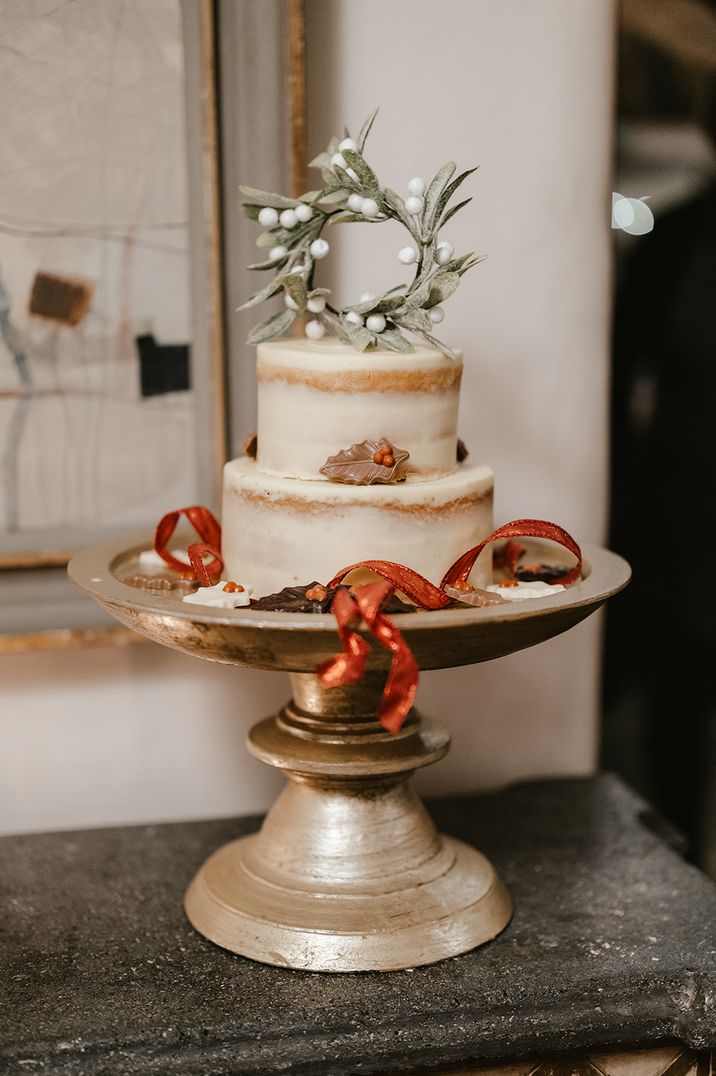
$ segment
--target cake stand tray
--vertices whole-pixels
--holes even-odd
[[[186,913],[196,929],[216,944],[264,963],[315,971],[399,970],[457,955],[493,938],[508,924],[511,914],[510,898],[490,862],[473,847],[439,834],[407,780],[414,771],[443,757],[450,746],[447,730],[412,711],[399,734],[387,733],[375,719],[391,656],[374,645],[363,680],[347,687],[326,689],[315,674],[315,666],[341,650],[332,614],[294,614],[243,609],[217,611],[134,588],[123,581],[139,571],[137,557],[148,545],[146,538],[132,547],[115,541],[80,552],[70,561],[69,576],[123,624],[166,646],[217,662],[290,672],[294,696],[280,712],[251,729],[247,748],[258,758],[285,771],[288,783],[258,833],[233,842],[215,852],[199,870],[185,896]],[[503,656],[547,640],[583,620],[627,584],[631,571],[624,560],[603,548],[586,547],[583,581],[564,591],[516,604],[397,614],[394,618],[422,670],[468,665]],[[532,558],[546,562],[563,559],[544,543],[524,541]]]

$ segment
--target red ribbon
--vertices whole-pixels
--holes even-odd
[[[527,551],[526,547],[514,539],[509,539],[503,547],[495,552],[493,560],[494,567],[499,568],[504,567],[514,576],[518,562]]]
[[[211,511],[203,506],[193,506],[175,510],[166,514],[160,521],[155,531],[154,548],[160,557],[173,569],[184,574],[189,570],[204,586],[212,586],[212,578],[220,575],[224,564],[221,555],[221,527]],[[181,515],[185,515],[203,541],[191,544],[188,549],[188,555],[190,566],[174,557],[168,550],[167,546],[175,530]],[[205,554],[213,558],[206,564],[204,560]]]
[[[435,610],[447,607],[453,600],[440,589],[414,570],[395,562],[376,560],[365,560],[349,566],[340,570],[327,585],[329,589],[340,585],[345,577],[358,568],[369,569],[392,585],[393,590],[399,590],[418,606],[425,609]]]
[[[554,581],[567,586],[581,577],[582,555],[579,545],[563,528],[551,522],[538,520],[518,520],[501,526],[482,542],[465,553],[448,569],[438,587],[410,568],[395,562],[376,560],[361,561],[340,570],[328,584],[329,588],[337,586],[352,572],[359,568],[366,568],[379,575],[421,608],[435,610],[447,607],[453,600],[441,589],[447,585],[466,581],[479,555],[489,543],[507,538],[530,537],[552,540],[564,546],[577,558],[577,565],[569,573]],[[513,573],[519,559],[526,550],[519,542],[509,541],[501,552],[502,563]]]
[[[378,713],[379,722],[390,732],[398,732],[412,707],[418,681],[419,670],[413,655],[393,621],[381,611],[385,602],[394,591],[394,587],[388,580],[357,586],[352,592],[338,589],[332,604],[332,611],[336,617],[339,635],[344,647],[344,652],[318,666],[316,670],[325,686],[330,687],[353,683],[363,675],[369,646],[355,630],[362,619],[375,639],[394,655]]]
[[[562,527],[549,521],[522,519],[503,525],[482,542],[461,556],[446,572],[441,582],[440,587],[466,581],[479,555],[489,543],[506,538],[530,537],[551,540],[567,548],[577,559],[577,565],[564,576],[554,581],[567,586],[581,577],[582,565],[582,554],[579,545]]]

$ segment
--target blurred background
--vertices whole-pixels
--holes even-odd
[[[524,515],[557,520],[582,541],[607,542],[634,563],[635,582],[608,610],[551,643],[486,665],[425,675],[418,700],[424,712],[449,713],[455,750],[418,781],[425,794],[468,792],[530,778],[615,769],[685,831],[691,856],[716,875],[716,728],[709,662],[714,634],[708,566],[714,385],[714,159],[716,10],[695,0],[626,0],[622,6],[588,0],[443,0],[438,13],[428,0],[217,0],[76,0],[59,8],[49,2],[0,11],[0,80],[11,117],[7,166],[0,173],[0,437],[3,506],[0,527],[0,832],[226,815],[267,808],[282,779],[245,755],[242,741],[251,724],[286,700],[284,676],[210,665],[135,639],[113,626],[66,586],[62,564],[73,547],[140,525],[148,535],[161,512],[189,499],[216,505],[221,462],[254,430],[254,356],[244,343],[249,320],[234,311],[250,292],[255,233],[239,213],[238,183],[274,190],[307,189],[304,164],[346,125],[356,130],[375,105],[382,106],[366,154],[383,181],[401,191],[412,175],[432,175],[446,159],[478,165],[473,202],[448,239],[489,256],[451,302],[444,338],[466,351],[460,435],[496,472],[496,523]],[[394,260],[393,239],[346,228],[325,264],[330,286],[349,295],[370,289]],[[654,231],[635,237],[611,228],[611,192],[649,200]]]
[[[607,613],[602,763],[648,796],[687,835],[691,856],[716,877],[716,703],[710,665],[716,639],[707,542],[714,522],[712,465],[716,454],[714,407],[716,400],[716,171],[716,5],[682,0],[656,3],[628,0],[623,6],[619,40],[615,190],[647,195],[656,220],[653,232],[637,238],[615,231],[614,331],[612,348],[610,543],[633,564],[634,576],[628,592]],[[691,590],[697,575],[705,577],[702,585]]]

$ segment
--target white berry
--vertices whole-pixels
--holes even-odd
[[[347,163],[345,159],[341,153],[335,153],[331,158],[331,164],[334,166],[338,166],[345,169]]]
[[[420,177],[412,177],[408,184],[408,190],[411,195],[417,196],[421,196],[424,194],[426,186],[424,180]]]
[[[382,332],[385,328],[386,324],[386,318],[381,314],[373,314],[368,317],[366,323],[367,328],[372,332],[377,334]]]
[[[379,211],[378,203],[372,198],[363,198],[361,204],[361,211],[363,215],[368,218],[375,217]]]
[[[286,209],[281,212],[279,218],[280,224],[286,229],[291,230],[298,222],[298,217],[294,209]]]
[[[438,244],[436,252],[436,260],[438,264],[442,265],[447,263],[453,258],[454,248],[449,242],[443,241]]]
[[[287,252],[287,247],[280,245],[272,248],[269,253],[269,259],[272,261],[281,259],[286,256]]]
[[[300,203],[295,209],[295,213],[298,221],[305,223],[311,220],[313,216],[313,212],[312,207],[304,203]]]
[[[346,320],[356,325],[362,326],[364,322],[363,318],[360,314],[355,311],[349,311],[345,316],[345,320]]]
[[[365,292],[360,295],[359,302],[363,303],[371,301],[375,299],[375,295],[369,292]]]
[[[343,151],[346,150],[357,152],[358,148],[357,144],[351,137],[347,137],[340,142],[339,146],[339,150]]]
[[[312,313],[321,313],[325,308],[326,304],[326,300],[324,296],[315,296],[307,299],[307,309]]]
[[[424,205],[424,199],[419,196],[411,196],[406,199],[405,205],[408,212],[412,214],[418,214],[422,212]]]
[[[358,183],[359,179],[358,175],[353,168],[349,167],[346,170],[347,174],[354,182]]]
[[[325,257],[329,253],[330,247],[328,242],[322,238],[318,238],[311,243],[310,248],[310,252],[314,259],[319,260]]]
[[[285,294],[284,301],[287,308],[294,311],[298,311],[299,308],[298,305],[289,294]]]
[[[352,193],[348,199],[348,207],[355,213],[361,213],[364,200],[362,196],[356,193]]]
[[[297,263],[291,267],[288,271],[290,275],[296,275],[301,277],[305,276],[307,271],[306,266],[300,263]]]
[[[435,324],[439,324],[443,321],[445,316],[444,309],[439,306],[435,306],[430,309],[428,313],[431,321]]]
[[[318,340],[324,336],[326,331],[324,325],[318,320],[311,320],[306,323],[305,328],[305,334],[309,339]]]
[[[404,265],[410,265],[416,262],[418,257],[417,252],[413,246],[406,246],[399,251],[398,256],[399,261]]]
[[[277,210],[272,207],[264,207],[259,211],[258,220],[261,225],[268,228],[275,226],[279,220],[279,216]]]

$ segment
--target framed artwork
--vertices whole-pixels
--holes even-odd
[[[3,86],[4,150],[0,179],[0,636],[39,632],[97,630],[103,615],[67,584],[63,567],[74,550],[116,533],[149,532],[165,510],[197,502],[218,508],[222,465],[229,454],[229,433],[253,422],[252,371],[236,357],[237,374],[230,375],[226,347],[243,348],[243,325],[231,316],[244,286],[237,266],[248,261],[238,217],[238,176],[246,154],[278,183],[285,180],[302,123],[292,125],[292,80],[302,116],[302,3],[298,0],[95,0],[91,3],[13,5],[0,16],[0,77]],[[274,80],[268,96],[247,91],[246,69],[258,63],[261,78]],[[259,63],[267,48],[280,63]],[[261,146],[252,144],[257,125],[262,125]]]

